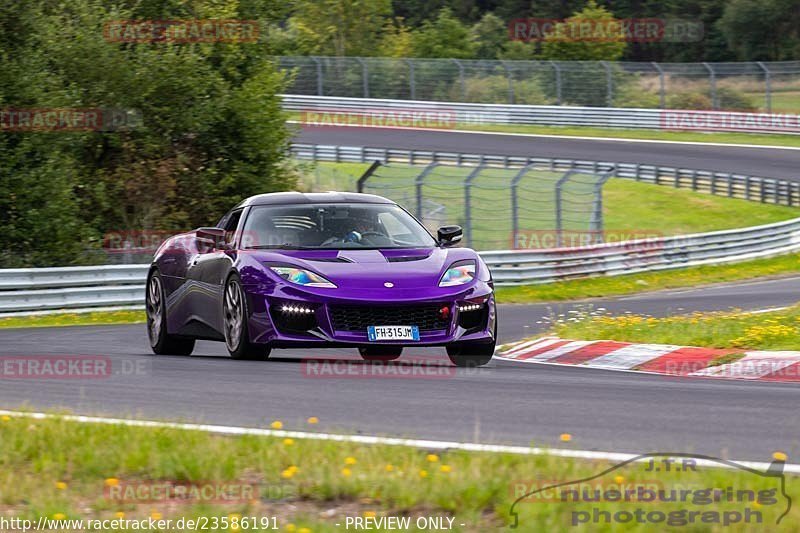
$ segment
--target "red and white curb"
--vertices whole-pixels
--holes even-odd
[[[677,376],[770,381],[800,381],[800,351],[748,351],[732,349],[720,349],[654,344],[641,344],[602,340],[592,341],[579,341],[567,340],[556,337],[543,337],[506,346],[494,356],[498,359],[528,363],[569,365],[620,371],[635,371]],[[741,358],[727,363],[717,364],[722,357],[744,354]]]

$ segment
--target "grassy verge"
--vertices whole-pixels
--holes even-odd
[[[456,130],[533,134],[553,136],[576,137],[615,138],[705,143],[744,144],[775,146],[800,147],[800,137],[793,135],[733,133],[729,132],[720,132],[710,133],[687,131],[665,131],[655,130],[588,127],[570,127],[554,126],[490,124],[480,124],[460,123],[455,126]],[[296,121],[301,119],[300,114],[292,114],[289,119]]]
[[[765,313],[715,312],[673,316],[662,318],[629,314],[614,316],[589,312],[571,316],[571,320],[560,317],[553,319],[553,331],[562,338],[596,340],[603,339],[633,342],[671,344],[720,348],[779,350],[800,350],[800,305],[783,310]]]
[[[699,286],[708,284],[746,280],[756,278],[786,276],[797,274],[800,264],[800,254],[791,254],[781,256],[721,265],[698,266],[666,271],[634,274],[617,276],[588,278],[540,285],[526,285],[515,287],[497,287],[497,300],[502,303],[524,303],[573,300],[618,296],[651,291]]]
[[[261,437],[221,437],[193,431],[73,423],[58,419],[44,420],[0,416],[0,439],[4,448],[0,460],[0,515],[36,520],[41,516],[62,519],[170,519],[210,517],[272,517],[282,531],[343,531],[347,518],[418,517],[454,518],[452,531],[494,531],[511,524],[510,508],[516,498],[544,486],[596,476],[613,465],[607,462],[559,458],[547,455],[528,456],[450,451],[436,454],[414,448]],[[617,531],[620,527],[601,523],[572,527],[575,512],[631,510],[635,506],[665,512],[682,509],[716,511],[743,505],[682,503],[576,503],[563,500],[556,492],[530,496],[518,505],[520,531]],[[605,491],[627,487],[730,487],[751,491],[778,489],[778,480],[735,469],[727,470],[699,467],[695,470],[651,472],[643,462],[621,467],[592,481],[592,487]],[[168,486],[227,488],[228,500],[192,493],[195,497],[170,497],[167,491],[154,492],[150,488]],[[763,514],[764,523],[772,524],[786,509],[786,499],[778,492],[774,500],[748,505]],[[796,506],[784,520],[798,523],[800,512]],[[657,528],[627,524],[625,530],[645,531]],[[791,494],[797,479],[789,476],[787,490]],[[219,531],[240,531],[253,528],[225,527]],[[740,524],[732,525],[734,531],[747,529]],[[577,434],[569,445],[580,444]]]
[[[491,124],[481,125],[459,124],[456,129],[465,130],[510,133],[523,133],[553,136],[578,137],[615,138],[706,143],[743,144],[773,146],[800,147],[800,138],[795,135],[732,133],[720,132],[711,133],[684,131],[668,131],[606,128],[582,127],[555,127],[528,125],[511,125]]]

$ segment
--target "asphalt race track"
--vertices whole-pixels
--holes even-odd
[[[327,126],[323,127],[306,127],[295,138],[295,142],[303,143],[351,146],[388,147],[398,149],[558,158],[637,163],[744,174],[754,176],[800,180],[800,150],[664,143],[574,139],[563,137],[532,137],[496,134],[477,134],[452,131],[410,130]],[[713,135],[709,135],[709,142],[713,142]]]
[[[110,357],[113,370],[110,376],[79,380],[0,379],[0,404],[6,408],[25,406],[39,410],[67,409],[80,414],[139,417],[267,428],[272,420],[281,419],[287,429],[371,434],[510,444],[530,444],[637,453],[686,451],[743,459],[769,461],[773,450],[783,450],[793,458],[800,450],[797,428],[800,424],[800,386],[784,384],[691,379],[497,361],[482,369],[454,369],[438,349],[406,351],[407,368],[440,369],[434,377],[335,377],[309,371],[308,357],[352,362],[351,369],[365,368],[353,350],[275,351],[270,362],[245,362],[229,360],[222,343],[200,342],[193,357],[151,356],[143,325],[0,330],[0,354],[18,356],[97,355]],[[800,298],[800,277],[653,294],[591,303],[617,313],[627,311],[660,315],[696,310],[726,309],[732,306],[755,309],[792,304]],[[500,309],[501,341],[507,342],[538,333],[541,317],[573,308],[576,304],[554,306],[542,305],[502,305]],[[311,427],[304,422],[308,416],[319,416],[320,425]],[[574,435],[569,445],[558,441],[562,432]]]

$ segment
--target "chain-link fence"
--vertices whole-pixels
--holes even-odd
[[[596,172],[585,170],[555,171],[544,165],[530,164],[520,169],[507,169],[481,165],[474,167],[458,167],[432,163],[426,166],[396,165],[392,164],[373,167],[370,175],[359,184],[359,190],[387,197],[405,206],[434,233],[438,227],[446,223],[456,223],[463,227],[465,244],[477,249],[519,249],[585,245],[603,241],[602,188],[613,172],[613,168],[602,168]]]
[[[488,103],[684,109],[713,109],[774,112],[800,112],[800,61],[736,63],[658,63],[654,62],[528,61],[331,57],[277,57],[279,67],[294,74],[287,94]]]

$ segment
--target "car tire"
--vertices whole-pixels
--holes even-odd
[[[449,359],[455,366],[472,368],[486,365],[491,361],[496,347],[497,331],[497,325],[495,321],[494,334],[494,339],[492,342],[474,343],[459,343],[448,345],[446,348]]]
[[[365,346],[359,347],[359,353],[364,360],[369,361],[390,361],[395,360],[401,356],[403,350],[402,346],[385,345],[383,346]]]
[[[232,358],[238,360],[266,360],[270,354],[270,347],[263,344],[250,343],[247,321],[249,314],[247,306],[247,300],[239,276],[234,273],[228,279],[225,284],[222,298],[223,312],[223,332],[226,346]]]
[[[167,334],[167,317],[165,293],[161,276],[156,269],[148,277],[146,288],[146,318],[149,342],[153,352],[158,355],[191,355],[195,345],[195,339]]]

